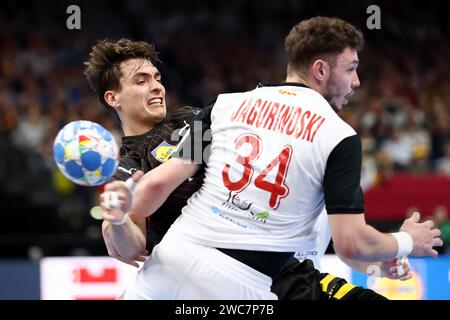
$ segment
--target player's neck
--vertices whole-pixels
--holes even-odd
[[[286,82],[289,82],[302,84],[312,88],[312,87],[307,79],[298,73],[289,73],[286,78]]]
[[[321,94],[321,88],[313,81],[304,76],[297,72],[289,72],[286,78],[286,82],[292,82],[302,84],[316,91]]]
[[[134,136],[141,135],[147,132],[153,128],[155,126],[153,126],[146,124],[146,125],[138,123],[122,123],[122,129],[124,133],[125,136]]]

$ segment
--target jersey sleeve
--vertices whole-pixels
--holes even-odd
[[[364,213],[364,202],[362,190],[360,186],[361,166],[362,157],[361,150],[361,143],[358,135],[353,135],[342,140],[333,150],[330,154],[327,161],[323,182],[324,190],[325,203],[328,214],[351,213]]]
[[[189,126],[189,129],[177,146],[177,148],[172,157],[175,157],[190,160],[205,167],[209,154],[209,149],[211,141],[211,135],[210,131],[211,123],[211,114],[214,103],[212,103],[201,109],[194,117]]]

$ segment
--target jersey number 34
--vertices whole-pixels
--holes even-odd
[[[269,206],[274,209],[278,208],[281,199],[288,195],[289,189],[285,182],[293,150],[290,145],[286,145],[282,150],[278,156],[274,158],[254,180],[254,185],[258,188],[266,191],[270,193]],[[262,150],[262,142],[259,136],[252,134],[242,134],[235,140],[235,146],[238,150],[245,144],[251,144],[251,153],[247,156],[239,156],[235,161],[243,166],[243,173],[241,178],[237,181],[231,181],[229,174],[231,164],[226,164],[222,171],[222,175],[224,184],[231,191],[239,192],[247,188],[252,181],[254,170],[252,163],[259,158]],[[278,170],[274,182],[267,181],[266,177],[271,171],[275,169],[278,164]]]

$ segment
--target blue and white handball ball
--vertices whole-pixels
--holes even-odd
[[[53,148],[55,161],[58,167],[63,174],[74,183],[85,186],[95,186],[100,185],[108,181],[115,174],[118,164],[118,146],[114,138],[111,133],[99,124],[93,122],[82,120],[71,122],[62,128],[55,139]]]

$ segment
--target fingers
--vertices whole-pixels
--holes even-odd
[[[396,259],[388,261],[387,262],[388,264],[392,266],[389,267],[387,276],[391,279],[404,281],[412,278],[413,274],[413,271],[406,256],[405,256],[401,258],[403,259]]]
[[[410,266],[408,260],[406,256],[404,256],[400,259],[402,260],[398,260],[397,263],[398,264],[396,268],[398,270],[396,270],[399,277],[402,277],[406,275],[410,269]]]
[[[144,174],[144,172],[140,170],[137,171],[133,174],[131,178],[133,182],[137,183],[141,179]]]
[[[432,247],[433,245],[433,247],[438,246],[442,246],[443,244],[443,240],[440,238],[434,238],[433,241]]]
[[[433,258],[437,258],[438,256],[438,252],[436,250],[432,249],[431,252],[430,256]]]
[[[105,192],[101,195],[102,197],[101,207],[107,210],[111,209],[110,198],[109,194]]]
[[[409,270],[404,276],[400,277],[400,279],[398,280],[405,281],[411,279],[413,277],[413,273],[412,270]]]
[[[432,233],[433,238],[435,238],[441,235],[441,231],[438,229],[434,229],[433,228]]]
[[[137,268],[139,268],[139,265],[136,261],[127,259],[125,258],[123,258],[119,256],[115,257],[113,257],[120,261],[127,264]]]
[[[109,196],[111,200],[110,199],[110,204],[111,208],[118,208],[120,207],[119,198],[119,194],[117,192],[113,191],[111,191],[110,193],[109,191]]]
[[[104,191],[100,196],[100,205],[103,210],[108,210],[122,208],[123,205],[127,203],[128,198],[127,197],[123,192],[115,191]]]
[[[428,229],[432,229],[434,225],[434,222],[431,220],[425,220],[427,221],[423,222],[423,225],[427,227]]]
[[[419,222],[420,220],[420,214],[418,212],[414,212],[410,218],[406,220],[411,220],[413,222]]]
[[[136,260],[136,261],[145,262],[147,260],[147,256],[141,255],[137,257]]]
[[[134,173],[133,176],[125,181],[124,184],[127,188],[131,195],[133,195],[135,192],[136,187],[138,182],[142,177],[145,174],[141,171],[138,171]]]
[[[147,256],[140,255],[135,259],[129,259],[122,257],[117,253],[115,255],[109,254],[112,257],[122,262],[130,265],[134,267],[138,268],[141,266],[137,263],[140,262],[145,262],[147,258]]]
[[[139,256],[137,260],[135,261],[134,260],[121,257],[118,252],[112,244],[105,243],[107,244],[108,255],[122,262],[138,268],[139,266],[139,264],[136,261],[144,262],[145,262],[146,259],[141,259],[143,258],[147,258],[143,256]]]
[[[401,277],[405,275],[405,273],[404,269],[402,265],[400,265],[396,267],[396,269],[398,277]]]

